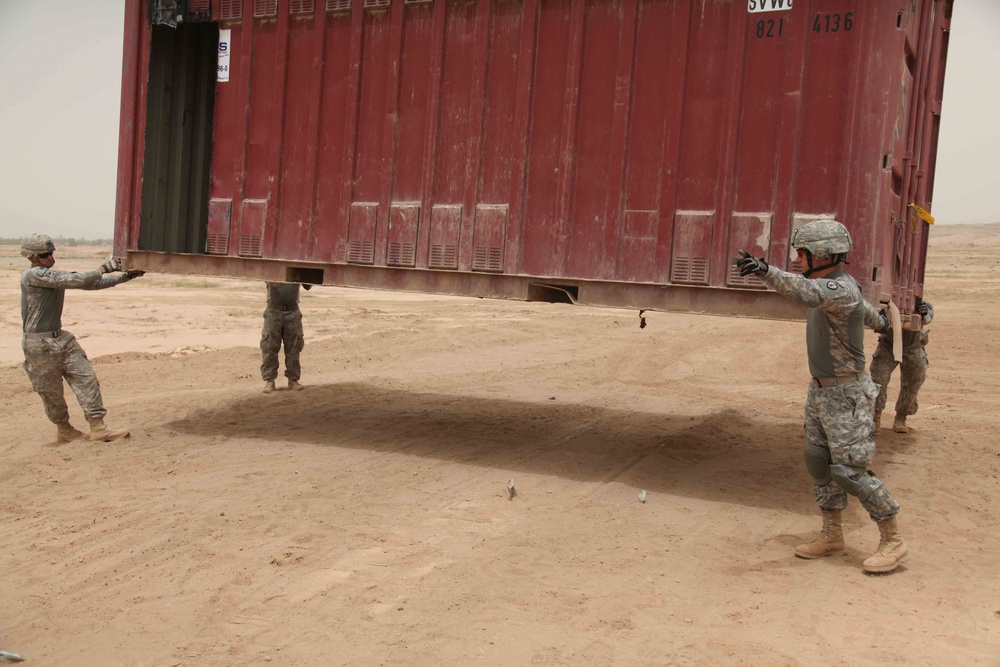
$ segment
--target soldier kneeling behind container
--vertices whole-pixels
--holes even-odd
[[[823,515],[822,533],[815,541],[795,547],[796,556],[815,559],[845,549],[841,511],[847,507],[847,494],[857,496],[878,526],[882,537],[877,551],[862,563],[866,572],[889,572],[908,559],[907,547],[897,530],[896,517],[899,506],[869,467],[876,449],[872,434],[874,405],[879,389],[865,372],[864,327],[885,331],[887,319],[864,300],[858,283],[840,267],[852,247],[851,235],[841,223],[833,220],[818,220],[802,226],[793,235],[791,244],[804,268],[803,275],[784,272],[743,251],[735,261],[744,276],[754,274],[779,293],[806,306],[808,359],[811,376],[805,411],[805,464],[814,481],[815,497]]]
[[[129,435],[128,429],[109,429],[102,420],[107,412],[104,407],[99,383],[92,365],[73,334],[60,328],[66,288],[95,290],[110,288],[144,274],[140,271],[122,272],[120,260],[113,259],[90,271],[76,272],[53,270],[55,246],[51,238],[41,234],[33,234],[22,239],[21,252],[32,264],[21,276],[21,307],[23,327],[24,368],[35,390],[42,399],[47,417],[57,425],[57,441],[68,442],[85,436],[71,425],[63,390],[64,378],[76,395],[90,426],[89,440],[94,441],[112,441]]]

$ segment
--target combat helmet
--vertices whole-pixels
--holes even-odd
[[[793,248],[808,251],[813,257],[820,258],[829,257],[848,253],[853,247],[850,234],[844,225],[833,219],[820,219],[808,223],[796,229],[791,238],[791,244]]]
[[[21,255],[27,258],[40,254],[50,253],[54,252],[55,248],[53,241],[48,235],[42,234],[32,234],[23,238],[21,242]]]
[[[807,268],[803,273],[806,278],[811,277],[814,273],[837,266],[842,263],[846,263],[847,253],[851,251],[853,246],[850,234],[844,225],[834,219],[820,219],[808,223],[796,229],[792,236],[791,245],[794,249],[805,251]],[[814,259],[828,262],[818,266],[813,263]]]

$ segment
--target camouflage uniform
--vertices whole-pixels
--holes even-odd
[[[63,392],[63,377],[75,393],[87,418],[103,418],[105,414],[99,383],[93,368],[84,351],[73,334],[60,328],[66,289],[84,289],[93,290],[109,288],[130,280],[130,275],[123,273],[102,275],[100,268],[81,273],[55,270],[43,267],[32,267],[23,272],[21,279],[21,307],[24,336],[22,346],[25,358],[24,367],[34,390],[41,396],[47,417],[55,424],[69,422],[69,415]]]
[[[915,414],[918,409],[917,394],[926,379],[928,360],[925,349],[929,335],[924,331],[909,331],[903,330],[903,356],[901,366],[901,386],[895,409],[897,415],[906,416]],[[893,335],[891,329],[881,335],[870,366],[871,377],[881,388],[874,411],[881,413],[884,409],[887,399],[887,387],[894,369],[901,363],[895,360],[893,353]],[[933,305],[926,300],[928,311],[922,318],[922,327],[930,324],[934,316]]]
[[[279,363],[278,353],[283,343],[285,352],[285,376],[291,381],[298,381],[301,375],[300,354],[304,346],[304,336],[302,324],[302,315],[298,305],[300,285],[267,282],[267,306],[263,314],[264,320],[260,346],[262,353],[261,374],[263,381],[273,381],[277,376]]]
[[[839,267],[820,279],[810,279],[801,275],[784,272],[772,266],[759,277],[779,293],[807,306],[807,344],[810,371],[814,379],[810,383],[805,411],[806,466],[815,481],[814,491],[817,504],[824,511],[842,510],[847,506],[847,493],[857,496],[873,520],[880,522],[894,518],[899,506],[878,478],[868,468],[876,450],[872,436],[873,416],[878,387],[864,371],[865,360],[863,335],[865,326],[877,329],[884,326],[881,315],[864,299],[856,281]]]

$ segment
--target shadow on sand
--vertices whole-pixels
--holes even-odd
[[[541,403],[419,392],[360,383],[345,383],[243,398],[192,413],[168,427],[191,435],[270,440],[394,453],[591,482],[617,481],[658,493],[761,507],[812,511],[811,482],[803,468],[801,423],[761,421],[735,409],[700,415],[634,411],[552,401]]]

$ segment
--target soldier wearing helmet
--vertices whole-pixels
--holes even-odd
[[[53,269],[55,246],[51,238],[42,234],[32,234],[22,239],[21,253],[32,264],[21,276],[21,309],[23,325],[22,347],[25,357],[24,368],[35,390],[42,399],[47,417],[57,425],[57,441],[67,442],[81,438],[85,435],[71,425],[63,388],[64,379],[75,393],[90,425],[89,440],[94,441],[112,441],[129,435],[128,429],[109,429],[102,420],[106,414],[98,380],[91,364],[74,335],[62,328],[61,319],[66,289],[103,289],[112,287],[142,275],[141,271],[122,272],[120,260],[113,259],[90,271],[72,272]]]
[[[841,513],[847,506],[848,494],[856,496],[880,529],[881,540],[877,551],[862,564],[865,572],[890,572],[908,558],[907,547],[897,529],[896,516],[899,507],[881,480],[868,468],[876,451],[872,435],[874,406],[880,389],[865,372],[864,333],[865,326],[881,332],[888,327],[887,318],[864,300],[859,284],[841,268],[853,246],[849,232],[840,222],[824,219],[807,223],[794,232],[791,243],[804,270],[802,275],[785,272],[741,250],[741,257],[733,259],[743,276],[753,274],[781,294],[806,306],[808,362],[812,380],[809,386],[805,410],[805,464],[814,481],[814,493],[824,521],[821,534],[815,541],[795,547],[796,556],[815,559],[845,549]]]

